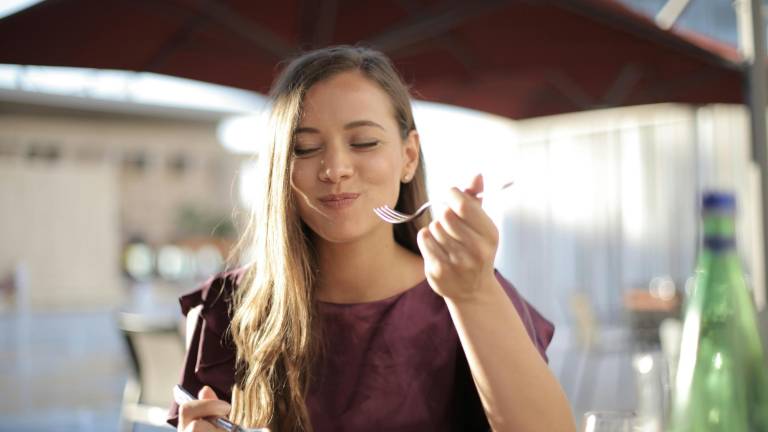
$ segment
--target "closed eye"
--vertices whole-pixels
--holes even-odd
[[[309,156],[313,154],[321,149],[320,147],[308,148],[301,148],[294,145],[293,152],[296,157],[302,157]],[[369,149],[376,147],[381,141],[376,141],[357,143],[352,143],[351,147],[362,150]]]
[[[355,143],[351,144],[352,147],[357,148],[362,148],[362,149],[375,147],[375,146],[379,144],[380,141],[374,141],[370,142],[360,143]]]
[[[319,150],[319,148],[310,148],[304,149],[296,147],[294,147],[293,151],[294,155],[298,157],[311,155],[313,153]]]

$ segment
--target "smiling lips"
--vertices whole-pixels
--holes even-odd
[[[342,209],[351,206],[360,194],[356,193],[341,193],[339,194],[333,194],[324,196],[319,198],[319,201],[325,206],[332,209]]]

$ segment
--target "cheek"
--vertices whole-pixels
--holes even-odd
[[[307,195],[311,186],[311,170],[306,165],[306,164],[294,162],[291,167],[290,178],[291,188],[293,192],[293,200],[300,217],[304,218],[308,211]]]
[[[386,157],[372,158],[361,165],[359,171],[364,182],[374,187],[375,192],[371,197],[371,201],[369,204],[375,207],[385,204],[392,206],[396,204],[398,197],[400,186],[400,166],[395,158],[391,157]]]
[[[294,161],[291,166],[290,176],[291,180],[291,184],[293,188],[302,191],[306,191],[310,183],[312,175],[311,174],[311,167],[303,161]]]
[[[364,158],[359,167],[359,171],[368,181],[378,183],[388,183],[399,182],[399,178],[401,169],[399,162],[394,155],[387,155],[383,157]]]

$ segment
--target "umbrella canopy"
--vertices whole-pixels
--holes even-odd
[[[284,0],[277,2],[256,2],[248,0],[48,0],[0,20],[0,63],[83,67],[155,72],[264,92],[269,88],[281,61],[309,48],[334,44],[362,44],[380,49],[390,56],[420,99],[469,107],[518,119],[594,108],[661,102],[709,103],[714,102],[743,102],[743,68],[736,49],[696,35],[661,30],[648,18],[613,0],[485,0],[465,1],[443,0]]]

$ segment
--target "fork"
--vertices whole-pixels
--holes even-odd
[[[233,423],[227,419],[220,417],[211,417],[205,419],[211,422],[216,426],[229,432],[269,432],[269,428],[246,428]],[[196,398],[180,385],[175,385],[173,389],[174,400],[178,405],[198,399]]]
[[[428,201],[421,206],[413,213],[409,215],[390,208],[388,205],[377,207],[373,209],[377,216],[386,222],[393,224],[396,224],[408,222],[422,215],[433,203],[432,201]],[[495,191],[504,190],[515,183],[511,181],[504,184]],[[476,195],[477,198],[482,198],[485,193],[481,192]]]

